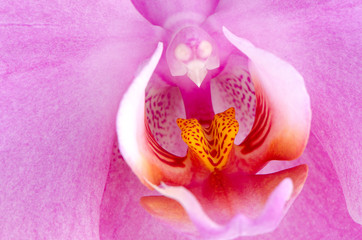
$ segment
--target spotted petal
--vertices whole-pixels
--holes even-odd
[[[149,101],[155,106],[163,101],[157,103],[150,100],[146,103],[145,95],[147,86],[161,57],[163,48],[163,44],[159,42],[158,46],[150,60],[145,64],[124,95],[119,107],[117,118],[117,131],[120,150],[125,160],[132,170],[144,184],[144,177],[152,182],[157,184],[161,181],[184,184],[190,181],[190,171],[191,163],[184,157],[180,157],[168,152],[161,146],[157,140],[157,135],[152,134],[156,132],[160,133],[160,128],[157,127],[161,122],[154,123],[157,119],[151,111],[148,115],[150,117],[147,121],[147,116],[145,106],[149,106]],[[152,96],[157,96],[157,92],[149,90],[148,94],[152,99]],[[172,91],[168,93],[174,96],[169,99],[177,98],[177,91]]]
[[[237,37],[225,28],[223,30],[226,37],[233,45],[249,58],[249,69],[255,89],[256,101],[256,110],[254,124],[251,131],[244,141],[235,149],[235,158],[238,159],[237,166],[244,171],[252,173],[260,170],[268,160],[289,160],[294,159],[301,155],[306,145],[309,134],[311,118],[310,101],[304,83],[302,76],[289,64],[270,53],[254,46],[247,40]]]

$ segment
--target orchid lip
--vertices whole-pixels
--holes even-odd
[[[270,195],[260,215],[255,218],[250,218],[242,214],[238,214],[225,224],[222,225],[216,222],[208,216],[202,206],[194,195],[186,188],[178,186],[169,186],[162,182],[158,187],[145,178],[144,180],[160,193],[168,198],[173,199],[180,203],[187,213],[191,220],[202,234],[209,239],[233,239],[239,236],[252,236],[273,231],[279,224],[284,214],[284,205],[289,201],[292,196],[293,190],[293,181],[289,178],[283,179]],[[269,219],[266,222],[265,219]]]
[[[226,164],[236,135],[238,131],[239,125],[235,118],[235,108],[230,108],[224,112],[215,115],[214,118],[209,127],[205,128],[195,119],[178,119],[177,123],[181,130],[182,137],[185,142],[193,152],[193,155],[199,159],[210,171],[216,171],[223,168]]]

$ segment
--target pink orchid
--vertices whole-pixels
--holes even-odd
[[[140,197],[156,194],[143,186],[124,161],[120,161],[112,151],[116,136],[116,117],[120,101],[124,102],[131,89],[140,89],[134,84],[145,74],[157,83],[154,71],[162,78],[169,75],[193,83],[192,88],[198,89],[191,79],[203,89],[218,62],[183,64],[183,71],[162,55],[161,41],[165,52],[172,43],[173,27],[189,22],[197,25],[209,35],[212,49],[217,49],[221,66],[228,71],[227,54],[237,49],[248,57],[250,74],[259,77],[271,105],[282,106],[274,116],[289,116],[285,109],[295,105],[283,102],[282,98],[300,99],[291,91],[278,92],[282,88],[263,82],[264,76],[275,76],[276,70],[265,66],[271,57],[279,64],[279,58],[291,68],[292,75],[283,72],[282,76],[292,76],[298,82],[297,93],[304,86],[294,68],[303,76],[310,97],[313,114],[310,139],[303,155],[296,161],[271,162],[263,169],[263,173],[275,172],[305,163],[309,165],[309,175],[304,188],[274,232],[254,237],[258,239],[361,239],[362,210],[361,197],[360,133],[359,68],[361,4],[332,1],[320,4],[284,1],[278,3],[233,1],[178,1],[172,2],[154,1],[123,1],[117,2],[79,1],[75,3],[7,1],[1,4],[0,47],[0,137],[0,177],[2,184],[0,191],[0,239],[186,239],[146,213],[139,204]],[[158,183],[170,181],[171,177],[156,179],[130,161],[131,157],[124,155],[125,160],[144,183],[181,202],[188,213],[187,205],[173,193],[182,190],[199,214],[206,204],[197,205],[196,195],[177,187],[157,187]],[[268,209],[268,202],[281,202],[276,221],[285,213],[285,201],[289,199],[296,184],[291,177],[274,185],[267,194],[268,200],[262,209]],[[231,238],[242,233],[233,234],[234,224],[251,223],[242,216],[216,224],[211,212],[211,221],[208,215],[190,215],[193,221],[213,228],[201,234],[232,232]],[[304,122],[299,148],[288,159],[297,157],[303,148],[308,126],[308,113]],[[176,44],[174,51],[181,61],[190,53]],[[187,108],[183,115],[195,116],[201,108]],[[206,42],[198,56],[212,56]],[[183,100],[186,107],[195,105],[191,94]],[[129,102],[127,106],[142,116],[143,112]],[[242,133],[250,125],[238,119]],[[129,124],[134,127],[134,123],[144,119],[130,117]],[[308,102],[303,98],[302,104],[297,106],[308,108]],[[263,163],[249,171],[256,172],[262,168]],[[161,176],[179,173],[166,170]],[[219,101],[224,97],[221,91],[216,91]],[[299,107],[292,116],[300,116]],[[219,104],[223,112],[227,104]],[[283,159],[273,156],[266,160]],[[162,90],[162,82],[157,87]]]

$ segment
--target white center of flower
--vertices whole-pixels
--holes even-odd
[[[207,74],[207,70],[211,70],[219,67],[219,60],[214,41],[203,29],[196,27],[186,27],[177,32],[174,36],[167,49],[166,54],[168,65],[172,76],[181,76],[186,75],[199,87],[200,87]]]
[[[187,65],[188,72],[187,75],[198,87],[200,87],[207,73],[206,67],[204,62],[199,60],[191,60]]]
[[[189,60],[192,54],[192,50],[186,45],[182,43],[175,48],[175,53],[174,53],[176,58],[181,61],[185,61]]]
[[[202,58],[207,58],[211,55],[213,48],[212,50],[212,46],[210,42],[204,40],[204,41],[201,42],[198,47],[197,52],[198,56]]]

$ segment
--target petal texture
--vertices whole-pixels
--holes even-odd
[[[361,83],[360,79],[361,71],[359,59],[362,51],[360,42],[361,36],[360,32],[362,9],[360,1],[332,1],[316,2],[300,1],[296,2],[280,1],[276,4],[265,1],[233,1],[223,0],[218,6],[217,13],[207,21],[211,28],[220,28],[222,23],[239,36],[245,37],[259,47],[269,50],[289,62],[300,71],[304,78],[310,95],[313,114],[311,131],[315,134],[328,154],[338,174],[347,203],[348,209],[353,219],[361,224],[362,215],[361,152],[361,106],[360,95]]]
[[[189,186],[190,191],[197,197],[204,209],[211,218],[220,223],[224,223],[229,220],[234,216],[241,213],[250,218],[255,218],[259,216],[263,210],[267,201],[271,194],[282,181],[287,178],[291,179],[293,184],[292,194],[285,209],[286,211],[302,189],[308,173],[308,167],[305,165],[299,165],[299,166],[268,174],[262,175],[258,175],[228,174],[223,172],[215,173],[202,183]]]
[[[302,163],[307,163],[309,167],[309,175],[303,190],[291,207],[277,229],[273,233],[252,237],[242,237],[237,239],[263,240],[276,239],[293,239],[300,240],[309,239],[313,240],[324,239],[337,239],[348,240],[361,238],[360,226],[351,219],[346,208],[342,190],[337,176],[332,164],[328,161],[328,155],[312,133],[309,140],[306,150],[299,160],[289,162],[281,161],[269,163],[266,167],[269,172],[274,172]],[[155,239],[166,240],[172,239],[183,240],[190,239],[190,237],[177,233],[167,225],[161,224],[159,220],[154,218],[141,207],[138,202],[142,196],[156,194],[143,186],[129,169],[124,160],[115,158],[111,163],[105,193],[101,207],[101,226],[100,231],[102,240],[130,239],[140,239],[151,240]]]
[[[153,82],[148,84],[146,91],[145,104],[145,112],[147,119],[147,123],[154,138],[162,148],[169,152],[178,156],[185,156],[187,151],[187,145],[183,143],[180,130],[175,123],[178,118],[185,118],[186,114],[184,105],[180,91],[177,87],[173,87],[162,81],[160,77],[154,74],[153,78]]]
[[[292,181],[289,179],[285,179],[279,184],[270,196],[261,215],[254,219],[250,219],[243,215],[236,215],[230,222],[225,225],[220,225],[209,218],[198,201],[193,194],[183,187],[173,187],[164,185],[160,187],[153,186],[158,191],[164,195],[178,201],[183,207],[188,214],[191,220],[199,230],[201,237],[209,239],[232,239],[239,236],[248,235],[256,235],[274,230],[279,223],[283,215],[284,206],[291,196],[293,187]]]
[[[0,123],[0,181],[2,185],[0,189],[0,239],[99,239],[99,209],[109,165],[110,143],[114,137],[117,106],[124,89],[131,80],[137,65],[152,49],[154,36],[152,28],[148,28],[144,20],[125,3],[118,6],[112,2],[80,1],[71,4],[57,1],[30,2],[18,1],[2,1],[0,8]],[[151,43],[144,45],[143,51],[139,50],[140,44],[145,37],[141,36],[130,45],[124,45],[120,39],[132,38],[134,32],[125,29],[123,24],[128,24],[143,29]],[[122,33],[122,37],[114,41],[109,38]],[[122,13],[127,8],[136,15]],[[122,20],[126,15],[128,20]]]
[[[271,162],[264,169],[273,172],[302,162],[308,164],[309,170],[308,178],[301,193],[293,204],[278,228],[272,233],[255,238],[259,240],[276,239],[310,239],[314,240],[321,239],[341,239],[345,240],[352,239],[359,239],[362,237],[361,230],[361,226],[353,221],[349,216],[344,199],[342,189],[337,175],[326,151],[324,151],[322,146],[313,134],[311,134],[306,150],[299,160],[288,162]]]
[[[148,179],[152,182],[157,183],[161,181],[170,181],[181,184],[189,183],[191,177],[190,172],[191,162],[182,157],[178,157],[166,151],[161,147],[152,134],[145,113],[145,98],[146,88],[162,55],[163,48],[163,44],[159,43],[153,55],[142,67],[139,73],[127,90],[120,104],[117,116],[117,132],[120,149],[125,160],[135,174],[139,177],[140,181],[146,184],[144,178]]]
[[[145,195],[149,195],[155,192],[145,187],[131,170],[120,154],[118,148],[117,139],[115,139],[114,149],[108,174],[107,182],[104,193],[101,206],[100,223],[100,240],[114,240],[123,239],[127,240],[136,239],[149,240],[160,239],[164,240],[168,239],[185,240],[188,238],[178,234],[165,225],[161,224],[159,220],[153,217],[143,209],[139,202],[140,198]]]
[[[184,25],[188,23],[194,23],[198,24],[204,21],[206,17],[212,14],[219,1],[217,0],[202,0],[197,2],[190,0],[161,1],[161,0],[152,1],[152,2],[145,0],[131,0],[139,12],[149,21],[153,24],[161,26],[172,29],[179,26],[179,24]]]
[[[255,90],[248,71],[247,61],[245,57],[235,55],[231,55],[225,67],[221,73],[211,80],[211,88],[212,104],[215,112],[217,113],[221,112],[230,107],[235,107],[236,119],[239,124],[239,131],[235,139],[235,144],[239,145],[251,131],[255,117],[256,103]]]
[[[276,159],[281,160],[291,160],[296,158],[301,155],[306,145],[310,129],[311,113],[309,96],[305,88],[303,79],[300,75],[290,64],[263,50],[254,47],[251,43],[244,39],[236,37],[224,27],[224,32],[226,37],[229,41],[249,58],[249,69],[255,89],[256,99],[256,109],[254,125],[251,131],[247,137],[235,151],[235,157],[242,160],[239,167],[245,171],[255,172],[260,170],[267,161]]]
[[[165,191],[158,189],[158,191],[166,196],[179,202],[187,212],[181,210],[183,208],[171,200],[164,197],[156,196],[142,198],[142,204],[151,214],[175,226],[181,226],[188,232],[193,230],[188,219],[187,214],[198,229],[203,237],[210,237],[208,231],[215,235],[215,231],[220,231],[220,237],[226,238],[230,230],[223,229],[219,226],[231,224],[231,228],[237,227],[236,225],[232,226],[234,221],[240,221],[238,229],[234,229],[237,236],[246,235],[256,235],[270,231],[275,228],[293,201],[300,192],[307,176],[307,168],[304,164],[296,167],[282,171],[266,175],[248,176],[237,174],[231,176],[220,173],[215,174],[202,184],[198,186],[190,186],[189,190],[185,189],[181,190],[181,187],[173,188],[168,193],[169,186]],[[285,179],[289,179],[292,185],[290,196],[282,201],[280,208],[278,208],[278,203],[274,202],[276,207],[273,211],[273,205],[269,205],[274,193],[278,187]],[[209,229],[207,226],[214,226]],[[272,213],[272,217],[267,215]],[[180,231],[179,227],[174,227]],[[202,208],[197,212],[200,207]]]

